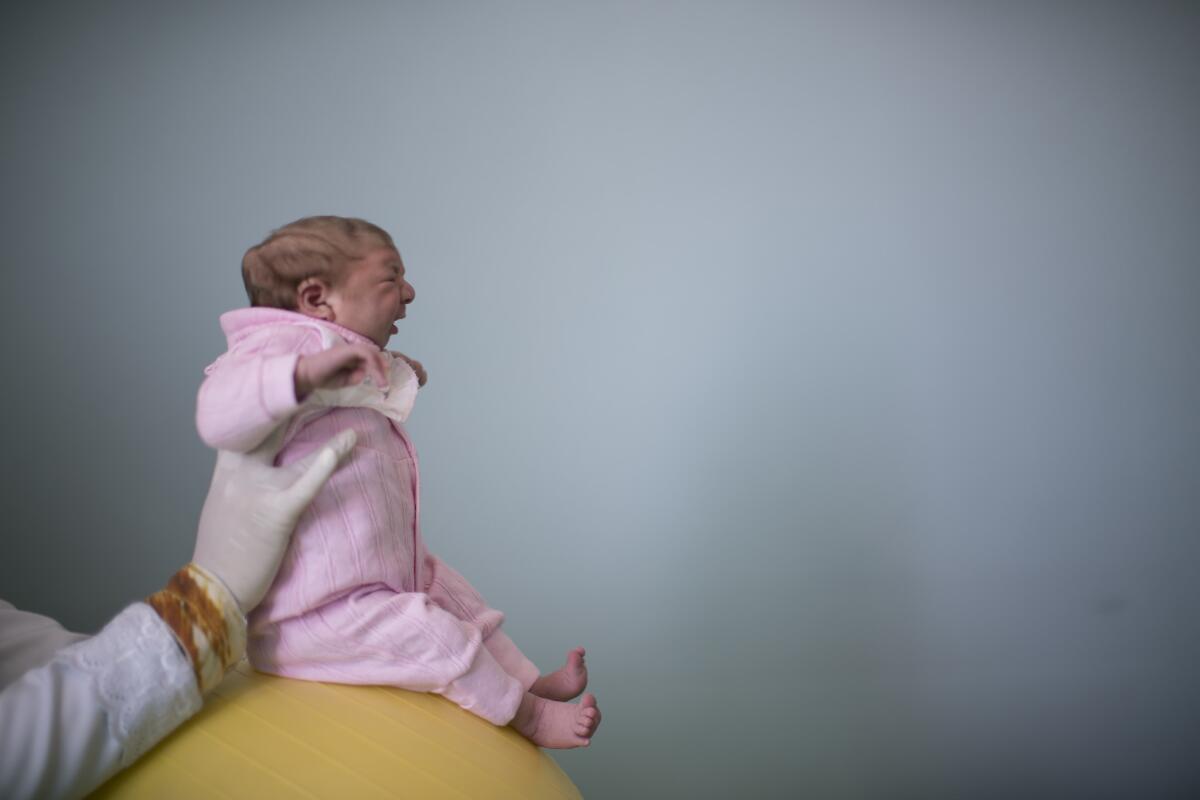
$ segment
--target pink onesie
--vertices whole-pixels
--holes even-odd
[[[197,428],[204,442],[214,448],[246,452],[261,443],[274,429],[287,425],[277,464],[293,463],[345,428],[357,431],[357,445],[302,516],[277,578],[262,604],[249,615],[248,655],[256,669],[295,678],[353,684],[380,684],[438,693],[495,724],[507,724],[539,672],[500,629],[504,614],[490,608],[461,575],[427,551],[419,531],[419,477],[415,451],[400,420],[406,412],[372,410],[364,396],[384,397],[383,393],[363,385],[350,390],[317,392],[299,404],[294,395],[294,371],[299,356],[320,351],[340,341],[374,343],[340,326],[279,309],[249,308],[225,313],[220,319],[229,350],[209,367],[198,395]],[[401,382],[414,391],[412,371],[398,358],[392,365],[393,400]]]

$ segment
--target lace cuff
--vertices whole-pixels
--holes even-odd
[[[107,717],[110,736],[121,746],[119,768],[126,767],[201,707],[201,698],[187,660],[171,632],[149,606],[139,603],[127,607],[98,634],[61,651],[55,658],[90,676]]]
[[[167,625],[190,660],[198,689],[203,694],[219,683],[228,669],[240,660],[245,651],[246,623],[234,597],[214,575],[193,563],[187,565],[172,576],[165,588],[147,598],[147,603]]]

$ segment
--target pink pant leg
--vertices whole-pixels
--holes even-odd
[[[529,690],[540,674],[536,666],[523,654],[512,640],[503,631],[497,630],[483,641],[484,646],[506,672],[521,684],[525,691]]]

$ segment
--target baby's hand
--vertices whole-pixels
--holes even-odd
[[[391,355],[404,361],[413,369],[418,379],[418,386],[424,386],[427,381],[427,374],[421,362],[410,358],[402,353],[395,351],[390,351]]]
[[[296,398],[301,401],[316,388],[337,388],[361,382],[369,374],[377,387],[384,391],[389,387],[388,368],[383,352],[363,343],[338,344],[320,353],[300,357],[296,366],[294,378]]]

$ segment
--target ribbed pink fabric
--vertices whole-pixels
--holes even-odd
[[[511,721],[523,694],[538,676],[538,670],[499,629],[504,615],[489,606],[461,575],[427,551],[419,531],[419,477],[416,453],[402,425],[365,408],[335,408],[290,424],[278,464],[296,462],[342,429],[354,428],[358,443],[302,517],[275,582],[262,604],[249,617],[248,655],[256,669],[302,679],[359,684],[381,684],[438,693],[497,725]],[[198,395],[197,426],[202,439],[213,448],[249,451],[300,410],[293,392],[297,357],[322,350],[322,328],[347,341],[371,341],[347,329],[284,310],[251,308],[229,312],[220,318],[230,349],[209,368]]]

